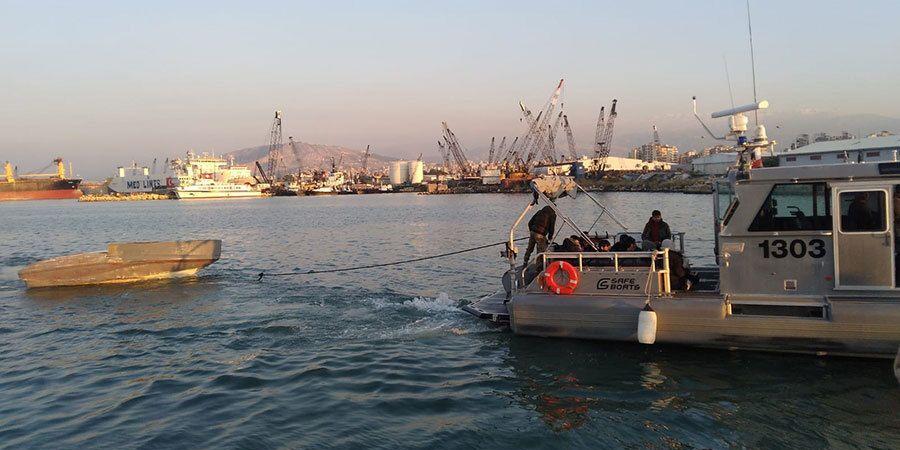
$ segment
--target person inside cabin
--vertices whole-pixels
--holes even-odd
[[[545,206],[534,215],[529,221],[528,226],[530,234],[528,244],[524,258],[524,264],[527,265],[531,255],[536,248],[538,254],[546,252],[550,241],[552,240],[555,226],[556,214],[554,210],[549,206]]]
[[[877,229],[878,224],[873,213],[868,204],[869,196],[867,192],[859,192],[854,197],[848,208],[849,229],[860,231]]]
[[[662,241],[673,237],[669,225],[662,219],[660,210],[653,210],[650,218],[644,228],[641,236],[643,241],[642,246],[645,251],[655,250],[660,248]]]

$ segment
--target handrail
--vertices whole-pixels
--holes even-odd
[[[669,253],[669,249],[665,248],[661,250],[630,252],[622,252],[618,251],[612,252],[546,252],[539,255],[543,262],[543,268],[545,272],[550,260],[569,259],[578,259],[579,272],[584,272],[583,259],[607,259],[613,262],[613,267],[615,272],[620,272],[619,258],[639,258],[637,259],[649,258],[648,265],[628,266],[630,267],[645,268],[649,269],[649,274],[657,273],[658,277],[657,284],[659,288],[660,294],[671,294],[671,287]],[[657,257],[661,256],[662,268],[657,268]]]

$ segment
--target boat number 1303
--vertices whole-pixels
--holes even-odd
[[[801,258],[808,256],[815,258],[821,258],[825,256],[826,252],[824,239],[813,239],[808,242],[800,239],[791,240],[790,242],[782,239],[776,239],[771,241],[767,240],[762,241],[758,246],[763,249],[763,257],[768,258],[772,257],[777,258],[784,258],[789,255],[795,258]]]

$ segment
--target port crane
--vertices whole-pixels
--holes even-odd
[[[302,156],[296,145],[296,143],[292,136],[288,136],[289,144],[292,151],[294,157],[298,165],[298,168],[302,167],[302,163],[301,161]]]
[[[551,163],[556,163],[558,159],[556,151],[556,138],[559,127],[563,117],[563,113],[561,110],[551,127],[548,128],[548,136],[544,153],[545,158]]]
[[[599,173],[604,170],[605,162],[610,152],[615,122],[617,115],[616,108],[617,104],[617,100],[613,99],[608,118],[604,119],[604,110],[602,107],[598,121],[595,137],[595,157],[597,161]]]
[[[451,165],[449,152],[442,141],[437,141],[439,149],[443,162],[443,166],[446,172],[450,173],[451,169]]]
[[[602,106],[600,110],[599,116],[597,122],[595,133],[594,144],[594,149],[595,159],[599,160],[601,157],[602,143],[603,135],[605,131],[605,106]]]
[[[516,148],[519,138],[518,136],[514,138],[512,143],[508,149],[506,153],[503,153],[503,157],[499,160],[501,164],[508,164],[515,160],[517,156],[516,153]]]
[[[489,163],[497,163],[501,162],[501,155],[504,155],[504,153],[506,142],[506,136],[504,136],[501,140],[501,141],[494,156],[493,161],[489,161]]]
[[[363,173],[367,173],[368,167],[368,162],[370,155],[370,145],[367,145],[365,152],[364,152],[361,164],[361,172]]]
[[[523,120],[529,125],[527,130],[521,141],[521,148],[518,159],[522,170],[527,172],[533,161],[539,149],[544,146],[545,142],[544,133],[558,103],[561,95],[564,84],[564,79],[561,79],[553,93],[542,109],[532,121],[532,112],[520,101],[520,108],[523,114]],[[521,153],[526,155],[524,159],[521,158]]]
[[[268,149],[267,172],[272,181],[278,180],[280,173],[284,167],[284,162],[281,153],[283,148],[282,127],[282,111],[276,110],[274,114],[274,118],[270,132]]]
[[[563,124],[566,135],[569,154],[573,161],[577,160],[578,158],[574,136],[572,129],[568,120],[567,115],[562,115],[563,119]]]
[[[451,152],[456,162],[460,172],[464,176],[471,175],[473,172],[472,168],[458,139],[453,131],[449,127],[446,122],[442,122],[442,126],[444,131],[444,139],[450,152]]]
[[[494,161],[493,160],[495,153],[495,137],[492,137],[488,156],[487,163],[490,164]]]

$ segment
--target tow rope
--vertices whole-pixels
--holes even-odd
[[[292,276],[318,274],[342,272],[399,265],[451,256],[483,249],[507,243],[507,240],[456,251],[440,254],[406,260],[384,263],[342,268],[319,270],[296,271],[267,273],[268,272],[259,272],[257,282],[261,282],[264,277],[285,276]],[[528,237],[521,237],[513,240],[514,242],[528,239]]]

